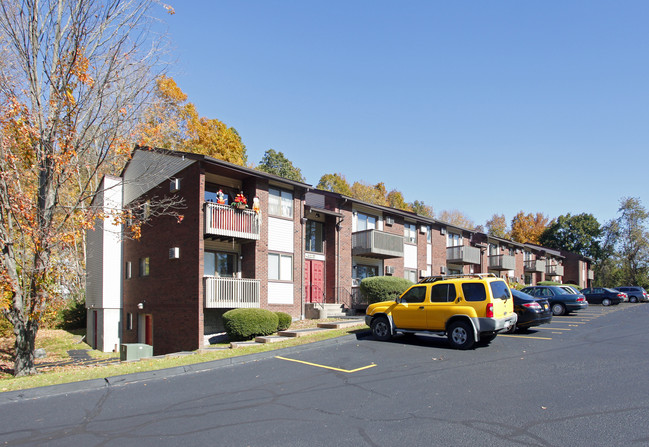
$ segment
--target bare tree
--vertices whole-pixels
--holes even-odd
[[[88,207],[101,176],[112,163],[119,164],[131,152],[130,131],[155,77],[159,74],[159,39],[153,32],[152,6],[162,5],[154,0],[3,0],[0,4],[0,33],[8,58],[0,77],[2,99],[0,155],[0,286],[3,313],[14,326],[16,356],[14,375],[34,374],[34,343],[43,312],[49,300],[61,292],[60,275],[66,263],[64,258],[79,241],[80,232],[92,226],[95,215]]]

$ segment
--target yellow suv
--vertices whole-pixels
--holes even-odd
[[[506,282],[492,274],[473,274],[469,275],[453,275],[423,278],[419,283],[412,286],[394,301],[385,301],[372,304],[367,308],[365,320],[377,340],[388,340],[396,333],[410,333],[425,332],[446,336],[453,347],[460,349],[469,349],[477,343],[487,344],[494,339],[499,332],[504,331],[516,324],[517,316],[514,310],[513,297]]]

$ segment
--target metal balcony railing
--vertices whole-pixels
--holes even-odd
[[[516,266],[516,261],[514,256],[508,255],[493,255],[489,256],[489,269],[496,270],[515,270]]]
[[[564,274],[564,268],[562,265],[554,264],[550,264],[546,266],[546,272],[545,272],[547,276],[563,276]]]
[[[546,262],[543,260],[527,260],[525,261],[524,262],[524,266],[525,272],[540,273],[545,272],[546,268]]]
[[[447,247],[446,258],[446,263],[459,264],[471,264],[480,265],[480,249],[476,247],[464,246],[459,246]]]
[[[256,279],[224,278],[220,277],[206,276],[204,279],[204,298],[205,308],[260,308],[260,281]]]
[[[259,240],[260,236],[261,220],[257,213],[248,209],[239,210],[230,206],[207,202],[205,205],[205,234],[210,235],[221,236],[246,239]]]
[[[372,229],[352,233],[352,255],[357,256],[362,256],[380,258],[394,258],[403,257],[404,253],[404,240],[403,236],[384,232]]]

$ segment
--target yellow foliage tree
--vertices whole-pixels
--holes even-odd
[[[542,213],[537,212],[536,214],[531,213],[525,214],[522,210],[512,219],[511,226],[511,239],[517,242],[538,244],[540,237],[554,220],[550,221],[549,218]]]

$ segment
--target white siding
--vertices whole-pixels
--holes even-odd
[[[268,247],[269,251],[275,251],[293,253],[294,249],[293,239],[294,231],[293,221],[284,219],[269,217],[268,222],[269,227],[268,230]]]
[[[293,283],[268,282],[268,304],[293,304],[294,298],[294,290]]]
[[[432,246],[431,244],[427,244],[426,251],[426,259],[427,259],[426,263],[428,264],[432,264]]]
[[[417,269],[417,245],[404,244],[404,268]]]
[[[133,158],[130,161],[123,175],[124,179],[124,205],[128,204],[164,181],[172,177],[179,172],[194,163],[195,161],[181,157],[145,151],[136,151]]]

